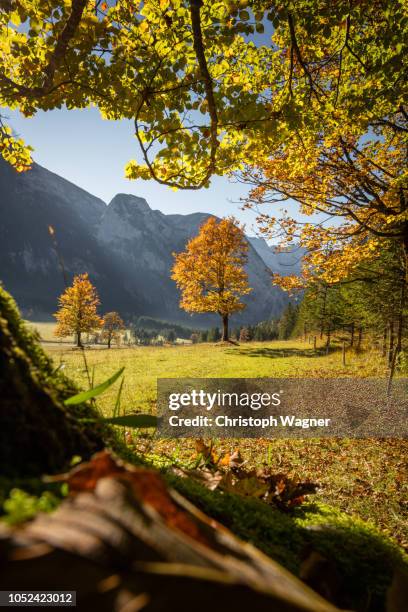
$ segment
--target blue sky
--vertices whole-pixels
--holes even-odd
[[[244,185],[231,182],[226,178],[214,177],[210,188],[197,191],[174,191],[153,181],[130,181],[124,178],[124,167],[131,158],[140,159],[136,140],[133,135],[133,127],[130,121],[107,121],[102,119],[97,109],[91,108],[82,110],[55,110],[46,112],[40,111],[32,118],[26,119],[17,112],[5,112],[14,130],[29,144],[34,147],[33,157],[36,162],[99,197],[108,203],[119,192],[133,194],[145,198],[153,209],[158,209],[165,213],[174,213],[209,212],[219,216],[234,215],[246,224],[247,233],[256,234],[254,213],[240,210],[239,198],[245,196],[248,190]]]

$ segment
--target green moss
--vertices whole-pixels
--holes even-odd
[[[42,512],[49,513],[55,510],[58,506],[61,499],[50,491],[43,491],[39,496],[31,495],[19,488],[13,488],[10,492],[9,497],[3,502],[3,508],[5,515],[3,520],[10,525],[18,524],[33,518],[37,513]]]
[[[343,602],[344,607],[355,608],[360,602],[370,600],[369,612],[385,610],[385,593],[391,581],[394,569],[402,564],[408,567],[407,557],[396,544],[378,532],[374,526],[359,519],[322,504],[311,503],[300,506],[289,512],[283,512],[258,500],[215,491],[210,491],[193,481],[166,474],[165,479],[176,489],[204,512],[229,528],[242,539],[251,543],[294,573],[298,575],[302,561],[312,550],[318,552],[326,559],[334,564],[346,586],[347,600]]]
[[[26,325],[21,317],[14,299],[0,286],[0,314],[2,329],[9,334],[12,339],[16,353],[28,359],[30,363],[30,373],[34,376],[43,384],[48,386],[57,400],[62,401],[68,397],[78,392],[78,386],[62,373],[54,364],[52,360],[45,352],[40,345],[38,333],[32,330]],[[77,409],[80,415],[87,414],[88,417],[90,409],[88,405],[81,405],[70,408],[71,413]]]
[[[90,405],[83,405],[71,411],[64,407],[63,400],[76,392],[76,387],[61,373],[55,370],[52,362],[45,354],[33,333],[27,329],[23,323],[13,298],[0,286],[0,463],[3,476],[16,478],[17,477],[38,476],[44,473],[54,473],[65,468],[73,455],[77,454],[85,458],[103,446],[103,431],[97,427],[91,427],[81,422],[80,416],[96,416]]]

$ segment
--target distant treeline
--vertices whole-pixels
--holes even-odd
[[[205,330],[199,330],[147,316],[140,316],[129,324],[129,330],[125,336],[125,341],[130,344],[134,343],[143,345],[158,344],[165,342],[174,343],[177,339],[188,340],[194,343],[217,342],[221,339],[221,329],[215,326]],[[280,318],[262,321],[254,325],[242,326],[233,328],[230,335],[232,340],[243,342],[250,341],[264,341],[289,338],[292,334],[297,318],[298,309],[296,305],[289,304],[285,309]]]
[[[236,327],[231,330],[230,339],[243,342],[255,340],[260,341],[273,340],[278,338],[279,334],[278,327],[280,321],[272,319],[271,320],[259,322],[258,324],[254,325]],[[207,330],[201,331],[193,341],[202,342],[218,342],[221,338],[221,331],[216,327]]]
[[[129,326],[131,336],[133,340],[140,344],[149,344],[161,339],[163,339],[169,342],[174,342],[177,338],[184,339],[191,339],[192,334],[197,333],[195,329],[147,316],[140,316],[131,322]]]

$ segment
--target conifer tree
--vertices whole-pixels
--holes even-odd
[[[288,339],[291,335],[295,327],[296,322],[297,318],[298,308],[291,303],[289,303],[283,313],[279,321],[278,325],[278,329],[279,339]]]

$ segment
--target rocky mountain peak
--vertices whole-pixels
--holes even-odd
[[[112,199],[108,206],[111,212],[114,211],[118,214],[128,214],[132,215],[137,212],[146,214],[147,213],[152,212],[152,210],[145,199],[134,195],[130,194],[119,193]]]

